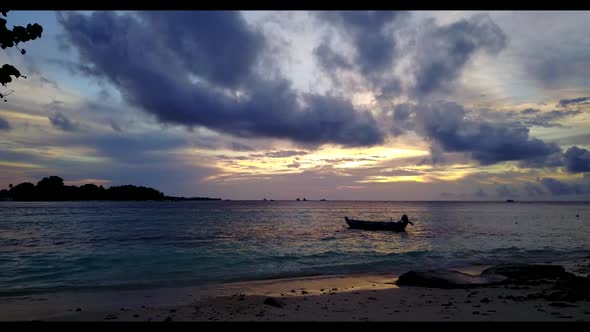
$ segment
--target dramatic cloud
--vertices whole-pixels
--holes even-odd
[[[249,27],[238,12],[142,12],[135,15],[98,12],[88,15],[69,13],[60,15],[59,20],[66,32],[66,37],[79,51],[82,61],[92,64],[95,75],[107,80],[117,87],[126,101],[154,115],[162,122],[188,126],[202,126],[240,137],[266,137],[287,139],[310,145],[332,143],[350,146],[361,146],[383,143],[384,137],[371,113],[356,110],[350,101],[331,95],[298,94],[291,86],[291,82],[282,78],[270,78],[257,74],[256,69],[269,59],[259,55],[266,45],[264,36]]]
[[[582,148],[578,148],[577,146],[573,146],[567,150],[564,154],[564,161],[566,169],[571,173],[590,172],[590,151]]]
[[[414,55],[414,70],[415,80],[414,95],[421,96],[431,93],[456,79],[470,59],[480,50],[495,55],[507,46],[507,37],[501,29],[491,19],[488,15],[475,15],[467,19],[460,20],[449,25],[437,26],[433,21],[429,21],[423,28],[417,39],[417,44]]]
[[[78,124],[75,123],[70,120],[60,112],[56,112],[55,114],[49,116],[48,118],[53,126],[64,131],[74,131],[78,129]]]
[[[9,122],[1,117],[0,118],[0,130],[6,130],[6,131],[11,129],[11,126]]]
[[[557,198],[589,199],[590,162],[587,107],[590,103],[588,13],[522,13],[424,12],[358,11],[328,12],[173,12],[100,12],[16,13],[24,22],[42,20],[48,37],[34,43],[26,56],[7,54],[30,78],[13,82],[15,92],[0,111],[0,185],[57,174],[71,181],[87,179],[152,186],[173,195],[216,196],[234,199],[293,199],[297,197],[339,199],[500,199],[519,194],[523,200]]]
[[[588,100],[590,100],[590,97],[579,97],[581,98],[569,99],[563,99],[559,101],[559,105],[563,107],[565,107],[569,105],[570,104],[576,104],[584,102]]]
[[[325,69],[329,73],[333,72],[339,69],[352,69],[352,64],[342,55],[335,52],[329,45],[327,41],[324,41],[314,50],[314,54],[318,61],[321,67]]]
[[[471,118],[461,105],[454,103],[442,102],[438,104],[424,104],[418,105],[402,104],[395,108],[393,133],[397,133],[411,130],[431,141],[434,145],[433,152],[437,153],[438,147],[443,152],[457,152],[468,153],[472,158],[485,165],[506,161],[519,161],[538,164],[542,164],[555,155],[560,155],[561,151],[557,145],[546,143],[538,139],[529,137],[529,129],[521,125],[510,123],[496,123],[481,121]]]
[[[314,51],[318,63],[332,78],[337,69],[356,70],[377,93],[378,97],[394,97],[402,92],[401,81],[410,77],[414,82],[408,88],[407,94],[417,97],[422,97],[438,90],[449,90],[449,84],[458,78],[469,61],[478,53],[496,54],[506,47],[508,38],[500,28],[492,20],[489,15],[475,15],[447,25],[439,25],[433,20],[422,21],[417,28],[408,28],[407,19],[410,15],[405,12],[381,12],[363,11],[361,12],[324,12],[317,14],[320,19],[334,28],[341,41],[350,45],[353,49],[352,62],[342,53],[331,45],[332,38],[326,37]],[[406,62],[411,64],[405,69],[402,77],[394,73],[399,64]]]
[[[384,11],[330,11],[317,13],[319,17],[339,29],[344,35],[346,39],[351,41],[355,51],[354,61],[364,75],[369,75],[376,72],[390,69],[395,52],[396,44],[394,36],[395,24],[408,14],[404,12]],[[327,69],[339,67],[346,68],[350,66],[344,58],[336,53],[325,42],[316,50],[315,54],[318,58],[320,63]]]

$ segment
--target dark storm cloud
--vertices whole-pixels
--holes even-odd
[[[78,124],[73,122],[60,112],[57,112],[47,117],[51,123],[54,127],[64,131],[74,131],[78,130],[79,126]]]
[[[590,97],[579,97],[581,98],[569,99],[563,99],[559,101],[559,106],[564,107],[568,106],[570,104],[576,104],[584,102],[588,100],[590,100]]]
[[[395,52],[396,45],[396,41],[393,35],[394,30],[391,25],[397,23],[408,14],[404,12],[384,11],[332,11],[316,13],[320,18],[340,29],[344,34],[346,38],[351,40],[356,52],[354,60],[359,67],[361,72],[365,75],[380,71],[389,69],[392,63]],[[315,52],[320,62],[326,68],[330,68],[343,65],[342,59],[336,55],[326,44],[322,44],[319,49]]]
[[[287,139],[310,145],[333,143],[350,146],[381,144],[385,140],[371,113],[357,111],[351,103],[336,96],[299,95],[288,80],[263,78],[254,72],[266,43],[263,35],[249,28],[238,12],[202,12],[141,12],[136,16],[106,12],[96,12],[90,15],[69,13],[58,16],[69,42],[78,48],[82,61],[92,65],[88,72],[107,80],[117,87],[127,102],[155,115],[160,122],[188,126],[202,126],[240,137],[266,137]]]
[[[339,69],[352,69],[352,64],[342,55],[333,50],[325,40],[314,50],[314,55],[318,61],[319,65],[323,68],[329,73],[333,72]]]
[[[495,24],[488,15],[475,15],[467,19],[463,19],[448,25],[438,26],[431,20],[424,28],[425,32],[419,39],[414,62],[414,72],[416,83],[413,94],[420,96],[428,94],[455,80],[460,74],[463,68],[474,55],[481,50],[488,53],[496,54],[506,47],[508,39],[499,26]]]
[[[218,84],[225,87],[233,87],[241,85],[251,73],[252,68],[264,46],[265,40],[262,35],[248,28],[246,23],[239,12],[220,11],[198,12],[187,11],[169,12],[148,11],[139,13],[150,26],[151,32],[156,34],[155,38],[162,38],[163,42],[183,61],[184,69],[192,72],[212,83]]]
[[[1,116],[0,119],[0,130],[4,130],[8,131],[9,130],[12,128],[9,122],[3,118]]]
[[[485,165],[506,161],[534,162],[539,163],[552,156],[561,152],[557,145],[546,143],[538,139],[529,137],[529,129],[518,124],[506,123],[494,123],[470,118],[461,105],[448,102],[442,102],[437,104],[427,104],[417,105],[403,104],[395,108],[395,114],[400,110],[401,115],[394,115],[398,120],[394,122],[393,132],[402,132],[410,130],[415,132],[431,141],[436,149],[440,148],[441,152],[457,152],[468,153],[472,158]]]
[[[543,186],[548,189],[551,194],[556,196],[578,194],[582,194],[588,192],[581,184],[573,183],[568,183],[564,182],[551,178],[544,178],[540,180],[540,181]]]
[[[488,15],[477,15],[446,25],[437,25],[434,20],[428,20],[420,26],[417,33],[408,31],[404,33],[411,41],[403,44],[396,34],[407,26],[405,18],[410,14],[403,12],[386,12],[359,11],[355,12],[323,12],[316,14],[320,19],[339,30],[343,40],[349,40],[354,50],[353,62],[361,74],[385,96],[392,97],[401,90],[400,81],[392,76],[395,65],[395,60],[405,55],[412,59],[412,72],[415,84],[409,92],[416,96],[424,96],[442,88],[446,89],[449,83],[457,79],[465,66],[472,57],[479,52],[496,54],[506,47],[508,38]],[[340,68],[351,69],[350,65],[346,59],[329,45],[327,38],[314,51],[315,57],[322,68],[331,73]],[[405,48],[399,48],[402,44]]]
[[[571,173],[590,172],[590,151],[582,148],[578,148],[577,146],[573,146],[567,150],[564,154],[564,161],[566,169]]]

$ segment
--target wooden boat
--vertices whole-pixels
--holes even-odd
[[[408,223],[412,224],[409,220],[394,222],[365,221],[360,220],[356,220],[345,217],[345,221],[351,229],[377,230],[385,230],[399,232],[405,232],[405,229]]]

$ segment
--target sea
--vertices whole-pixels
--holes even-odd
[[[395,276],[412,269],[450,268],[471,265],[485,265],[514,262],[541,262],[590,257],[590,204],[579,202],[419,202],[353,201],[223,201],[141,202],[0,202],[0,297],[68,291],[158,288],[203,285],[228,282],[292,277],[370,273],[390,273]],[[347,229],[344,216],[366,220],[398,220],[405,213],[415,225],[408,225],[405,233]]]

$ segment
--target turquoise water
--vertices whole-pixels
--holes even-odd
[[[540,261],[590,256],[590,205],[582,203],[409,202],[279,201],[190,201],[186,202],[0,202],[0,296],[72,290],[182,286],[219,282],[284,277],[371,272],[401,273],[409,269],[509,262]],[[409,225],[406,233],[375,232],[346,229],[343,215],[364,219],[398,219],[402,213],[407,214],[415,226]]]

